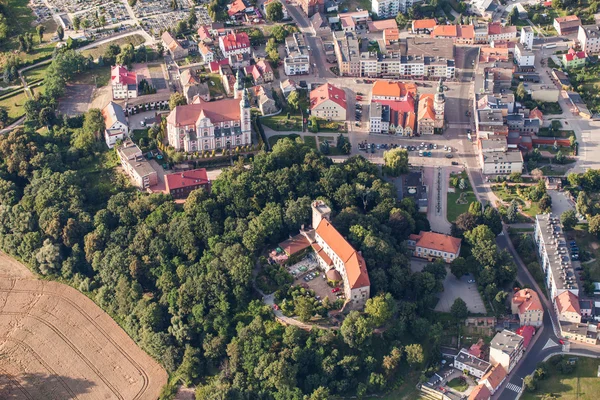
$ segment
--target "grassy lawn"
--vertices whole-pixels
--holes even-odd
[[[316,137],[311,136],[305,136],[304,139],[305,144],[306,144],[310,147],[316,150],[318,150]]]
[[[108,85],[110,78],[110,66],[104,66],[102,67],[96,67],[80,74],[75,76],[71,81],[71,83],[76,84],[85,84],[92,85],[96,84],[97,87],[100,87]]]
[[[106,51],[111,44],[115,44],[119,46],[131,43],[135,46],[139,45],[145,42],[145,39],[142,35],[137,34],[117,39],[110,42],[101,44],[95,47],[82,51],[82,54],[86,57],[91,54],[95,61],[100,56],[104,55]]]
[[[587,231],[587,225],[583,224],[578,224],[574,230],[567,233],[568,240],[575,240],[581,251],[584,251],[590,253],[592,258],[597,260],[593,262],[584,264],[589,273],[591,281],[600,281],[600,240],[592,234]]]
[[[28,84],[35,81],[45,78],[48,65],[45,65],[40,67],[28,70],[23,73],[24,77]]]
[[[223,95],[223,96],[226,94],[223,85],[220,75],[216,74],[209,74],[208,76],[209,82],[208,83],[210,94],[211,97],[215,97]]]
[[[19,118],[25,114],[23,107],[28,98],[23,90],[14,95],[0,101],[0,107],[6,109],[8,113],[9,117],[8,125]]]
[[[546,379],[538,381],[538,389],[534,392],[524,392],[521,398],[523,400],[535,400],[544,398],[544,395],[551,393],[558,399],[565,400],[593,400],[598,399],[598,392],[600,389],[600,381],[597,377],[597,371],[600,364],[600,360],[596,359],[581,357],[574,357],[577,358],[575,371],[569,374],[563,374],[548,362],[549,370],[549,375]]]
[[[339,4],[339,11],[341,12],[345,10],[346,9],[348,9],[348,11],[356,11],[358,7],[364,10],[371,10],[371,1],[367,0],[345,0],[340,3]]]
[[[476,197],[473,191],[469,189],[463,191],[457,188],[454,193],[448,192],[447,195],[447,213],[446,217],[449,222],[454,222],[459,215],[463,213],[468,211],[469,206],[471,202],[476,201]],[[461,193],[465,193],[462,198],[461,204],[457,202],[461,195]]]
[[[274,130],[279,131],[302,131],[302,119],[300,115],[291,115],[289,120],[286,113],[282,111],[280,114],[266,117],[261,117],[261,123],[266,126]]]
[[[275,135],[268,138],[269,146],[272,148],[278,140],[288,137],[289,138],[292,140],[294,140],[300,136],[296,134],[292,134],[288,135]]]
[[[569,167],[568,165],[561,165],[553,164],[551,165],[545,165],[540,168],[543,172],[545,177],[546,176],[564,176]]]
[[[456,378],[455,378],[450,381],[449,381],[447,385],[451,388],[452,388],[460,392],[464,392],[468,387],[468,385],[464,379]]]

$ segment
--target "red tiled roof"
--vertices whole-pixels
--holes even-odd
[[[369,21],[368,23],[369,31],[372,32],[381,31],[393,28],[397,30],[398,26],[395,19],[385,19],[387,20]]]
[[[206,102],[201,100],[197,103],[193,104],[178,106],[172,111],[167,118],[168,123],[177,127],[194,125],[200,116],[203,115],[208,118],[214,123],[230,121],[236,121],[240,120],[240,99],[225,99],[213,102]]]
[[[380,104],[389,106],[391,110],[399,112],[415,112],[415,102],[413,96],[407,96],[405,100],[398,101],[390,100],[374,100],[372,101]]]
[[[530,112],[529,117],[531,119],[538,119],[541,121],[543,121],[543,113],[536,107]]]
[[[421,231],[419,234],[419,238],[417,242],[416,241],[416,246],[434,250],[439,251],[456,254],[459,251],[461,243],[461,239],[446,235],[433,232],[427,232]]]
[[[346,96],[345,91],[330,84],[326,83],[315,89],[311,91],[310,95],[311,109],[315,107],[328,100],[330,100],[336,103],[342,107],[346,109]]]
[[[517,329],[516,333],[524,338],[524,342],[523,344],[525,348],[527,347],[535,333],[535,328],[532,326],[522,326]]]
[[[495,390],[497,389],[499,385],[503,382],[507,375],[506,371],[501,364],[498,364],[492,368],[489,372],[482,377],[481,381],[487,380],[491,387]]]
[[[340,259],[344,263],[349,284],[352,289],[362,287],[369,286],[370,282],[365,262],[361,254],[357,252],[335,228],[328,220],[322,219],[315,231]]]
[[[373,85],[372,92],[372,96],[402,97],[410,94],[415,97],[417,90],[417,86],[413,83],[408,83],[396,81],[395,82],[391,81],[377,80]]]
[[[180,173],[175,173],[169,174],[165,176],[165,180],[167,191],[182,188],[204,184],[208,184],[209,182],[206,169],[202,168],[198,168],[200,169],[191,170]]]
[[[430,36],[435,37],[461,38],[468,39],[472,39],[475,37],[474,28],[472,25],[438,25],[433,28],[433,30]]]
[[[564,56],[567,61],[571,61],[575,59],[585,59],[587,56],[585,52],[581,51],[577,51],[572,48],[568,49],[568,53],[564,55]]]
[[[231,17],[240,12],[244,12],[247,8],[246,5],[243,0],[235,0],[231,5],[228,11],[228,15]]]
[[[221,42],[222,41],[224,49],[227,51],[233,50],[235,49],[246,48],[250,47],[250,41],[247,32],[238,32],[236,33],[230,33],[224,36],[220,37]]]
[[[111,68],[111,81],[114,85],[119,83],[125,85],[137,85],[137,73],[129,71],[124,67],[120,65],[116,65]]]
[[[302,234],[299,234],[278,244],[284,250],[284,252],[290,256],[299,252],[309,247],[310,243],[308,239]]]
[[[488,35],[496,35],[506,33],[516,33],[517,31],[515,26],[504,26],[499,22],[493,22],[488,24]]]
[[[469,394],[468,400],[488,400],[491,398],[491,394],[486,385],[480,384],[480,385],[476,386],[474,390]]]
[[[414,20],[412,24],[413,30],[420,29],[430,29],[430,30],[437,26],[437,21],[434,19],[425,19],[421,20]]]
[[[575,15],[568,15],[570,16],[559,17],[555,18],[555,21],[559,23],[570,22],[579,20],[579,17]]]
[[[512,300],[513,303],[518,304],[519,309],[519,313],[524,313],[528,311],[543,311],[542,305],[538,294],[534,291],[530,289],[522,289],[515,293]]]
[[[555,300],[556,306],[559,312],[559,313],[568,312],[572,312],[580,314],[580,310],[578,297],[570,291],[566,291],[557,296],[556,296]]]
[[[221,65],[229,65],[229,60],[226,58],[216,61],[210,62],[209,66],[212,73],[216,73],[219,72],[219,69]]]
[[[197,33],[198,34],[200,39],[203,40],[207,39],[211,39],[211,37],[208,26],[203,25],[198,28]]]
[[[434,94],[422,94],[420,97],[418,107],[418,121],[421,121],[423,119],[435,119],[435,111],[433,107],[434,99]]]

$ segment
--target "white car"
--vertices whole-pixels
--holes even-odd
[[[452,147],[448,147],[447,151],[450,153],[451,151],[452,153]]]

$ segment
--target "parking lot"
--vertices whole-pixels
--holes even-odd
[[[450,312],[451,306],[457,298],[462,298],[467,305],[468,310],[472,313],[485,314],[486,310],[482,299],[477,289],[477,285],[474,281],[471,275],[464,276],[458,279],[452,274],[450,272],[449,268],[447,268],[447,274],[443,283],[444,291],[439,294],[440,298],[435,308],[435,311]]]
[[[333,288],[329,286],[325,277],[325,273],[321,269],[316,261],[313,254],[309,254],[306,258],[291,266],[287,267],[288,270],[295,278],[293,285],[298,285],[314,291],[317,298],[323,301],[327,296],[330,302],[332,303],[338,299],[337,294],[344,293],[342,288],[336,293],[332,293]]]

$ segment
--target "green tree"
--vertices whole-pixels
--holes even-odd
[[[529,375],[525,377],[523,381],[525,388],[526,391],[533,392],[537,389],[537,383],[534,377],[530,375]]]
[[[294,90],[289,94],[287,99],[287,103],[292,110],[294,111],[298,111],[300,106],[300,96],[298,91]]]
[[[385,293],[368,299],[365,306],[365,312],[369,317],[374,326],[380,326],[388,322],[392,317],[396,311],[397,308],[396,301],[390,293]]]
[[[369,320],[363,315],[356,311],[351,311],[345,319],[340,329],[340,333],[341,333],[345,343],[352,348],[358,348],[369,343],[372,335],[372,327]]]
[[[315,313],[314,303],[312,298],[303,296],[301,296],[295,300],[295,312],[299,318],[303,322],[309,322]]]
[[[576,214],[574,210],[567,210],[561,214],[560,219],[562,226],[565,231],[569,231],[573,229],[577,223],[578,221]]]
[[[81,25],[81,20],[79,16],[74,16],[72,20],[74,30],[77,31],[78,31]]]
[[[193,29],[193,27],[197,24],[198,20],[195,9],[195,7],[191,7],[190,10],[187,21],[188,26]]]
[[[36,30],[39,40],[40,43],[44,42],[43,41],[43,36],[45,32],[45,26],[43,25],[38,25],[37,27],[36,25]]]
[[[577,198],[576,205],[576,209],[578,213],[584,216],[586,216],[590,214],[591,208],[591,204],[592,204],[590,199],[587,195],[585,191],[580,191]]]
[[[510,204],[507,210],[507,219],[509,223],[514,223],[518,221],[519,209],[519,207],[517,201],[513,199]]]
[[[405,29],[408,23],[408,21],[407,17],[404,13],[400,12],[399,12],[396,17],[395,19],[398,27],[398,29],[402,30]]]
[[[487,206],[484,211],[483,216],[483,224],[488,226],[492,231],[495,235],[499,235],[502,231],[502,221],[501,216],[497,209],[491,206]]]
[[[459,279],[463,276],[469,273],[469,267],[466,261],[463,257],[457,257],[457,258],[453,260],[450,266],[450,270],[453,275],[458,279]]]
[[[468,315],[468,310],[467,306],[465,302],[462,298],[458,297],[453,303],[450,311],[456,320],[461,321],[465,319]]]
[[[97,140],[100,140],[102,137],[106,128],[104,118],[102,114],[101,110],[95,108],[88,110],[84,116],[83,129],[84,132],[94,135]]]
[[[406,149],[397,148],[390,150],[384,152],[384,165],[383,169],[385,174],[395,177],[408,172],[408,153]]]
[[[517,99],[522,100],[524,100],[527,96],[527,91],[523,83],[524,82],[522,82],[518,84],[516,91],[516,95]],[[516,11],[516,7],[512,9],[515,11]]]
[[[419,365],[423,363],[425,358],[422,346],[419,344],[410,344],[405,347],[406,360],[410,365],[415,366]]]
[[[170,96],[169,103],[169,107],[172,111],[173,110],[178,106],[187,104],[187,101],[184,95],[180,93],[174,93]]]
[[[282,20],[283,18],[283,7],[281,3],[277,1],[278,2],[272,2],[267,5],[266,10],[266,15],[269,20],[274,22],[278,22]]]
[[[5,127],[7,124],[9,120],[9,116],[7,110],[4,108],[0,108],[0,123],[2,127]]]
[[[588,218],[588,231],[592,234],[597,235],[595,236],[600,236],[600,214]]]
[[[513,8],[509,14],[508,19],[508,23],[511,25],[516,25],[519,19],[519,16],[518,11],[516,7],[513,7]]]
[[[64,30],[62,26],[60,25],[58,25],[57,30],[56,32],[59,39],[60,40],[62,41],[64,37]]]

